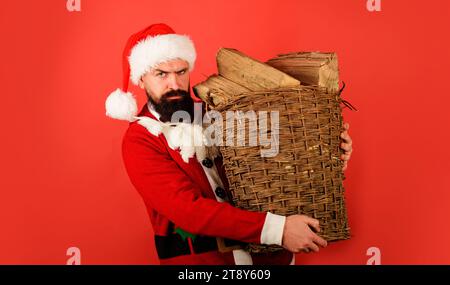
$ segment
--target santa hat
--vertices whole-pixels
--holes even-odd
[[[154,24],[137,33],[132,35],[128,40],[123,53],[123,81],[122,88],[117,89],[109,95],[105,103],[106,111],[106,115],[112,118],[122,120],[132,121],[136,120],[137,110],[137,103],[132,93],[128,92],[129,80],[138,85],[140,78],[148,72],[152,68],[161,63],[174,59],[182,59],[187,61],[189,65],[189,71],[193,70],[196,58],[196,53],[194,45],[188,36],[176,34],[173,29],[166,25],[167,24]]]

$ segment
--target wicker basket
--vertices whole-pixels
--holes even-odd
[[[340,143],[340,136],[343,122],[340,104],[347,101],[342,100],[339,93],[327,92],[326,89],[313,86],[301,86],[294,88],[242,93],[212,108],[220,112],[225,121],[227,111],[269,111],[279,111],[279,153],[273,157],[261,157],[262,146],[249,146],[248,142],[243,146],[224,146],[220,147],[234,205],[240,208],[252,211],[269,212],[282,215],[304,214],[319,220],[321,225],[320,236],[329,241],[348,239],[350,235],[344,198],[343,176]],[[247,249],[251,252],[268,252],[280,250],[279,246],[250,244]],[[248,141],[249,133],[249,120],[245,125],[245,133]],[[228,131],[224,120],[224,138]],[[268,130],[270,130],[270,115],[268,115]],[[234,130],[236,139],[237,126]]]

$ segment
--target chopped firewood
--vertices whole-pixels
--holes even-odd
[[[296,87],[300,85],[300,81],[292,77],[281,71],[266,64],[251,58],[240,52],[234,49],[225,48],[221,48],[216,56],[218,71],[220,75],[238,84],[247,88],[252,91],[256,91],[273,89],[285,87]]]
[[[194,93],[201,99],[211,105],[216,106],[225,101],[225,97],[238,95],[239,94],[250,91],[250,90],[223,77],[219,75],[212,75],[206,80],[198,84],[193,87]]]
[[[326,88],[331,91],[337,91],[339,88],[339,75],[337,54],[331,52],[327,53],[315,52],[299,52],[295,53],[283,54],[269,60],[267,64],[301,81],[303,85],[315,85]]]

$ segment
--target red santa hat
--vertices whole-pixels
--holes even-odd
[[[105,103],[106,111],[106,115],[112,118],[122,120],[132,121],[136,120],[137,110],[137,103],[132,93],[128,92],[129,80],[136,85],[138,85],[140,78],[148,72],[152,68],[161,63],[169,61],[173,59],[182,59],[187,61],[189,65],[189,71],[193,70],[196,58],[196,51],[193,43],[188,36],[176,34],[172,28],[165,24],[154,24],[137,33],[132,35],[128,40],[123,53],[123,81],[122,88],[117,89],[109,95]]]

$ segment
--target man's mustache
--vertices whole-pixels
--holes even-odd
[[[188,91],[183,90],[172,90],[162,95],[161,100],[161,101],[165,101],[167,98],[181,96],[179,97],[183,98],[187,96],[190,96]]]

